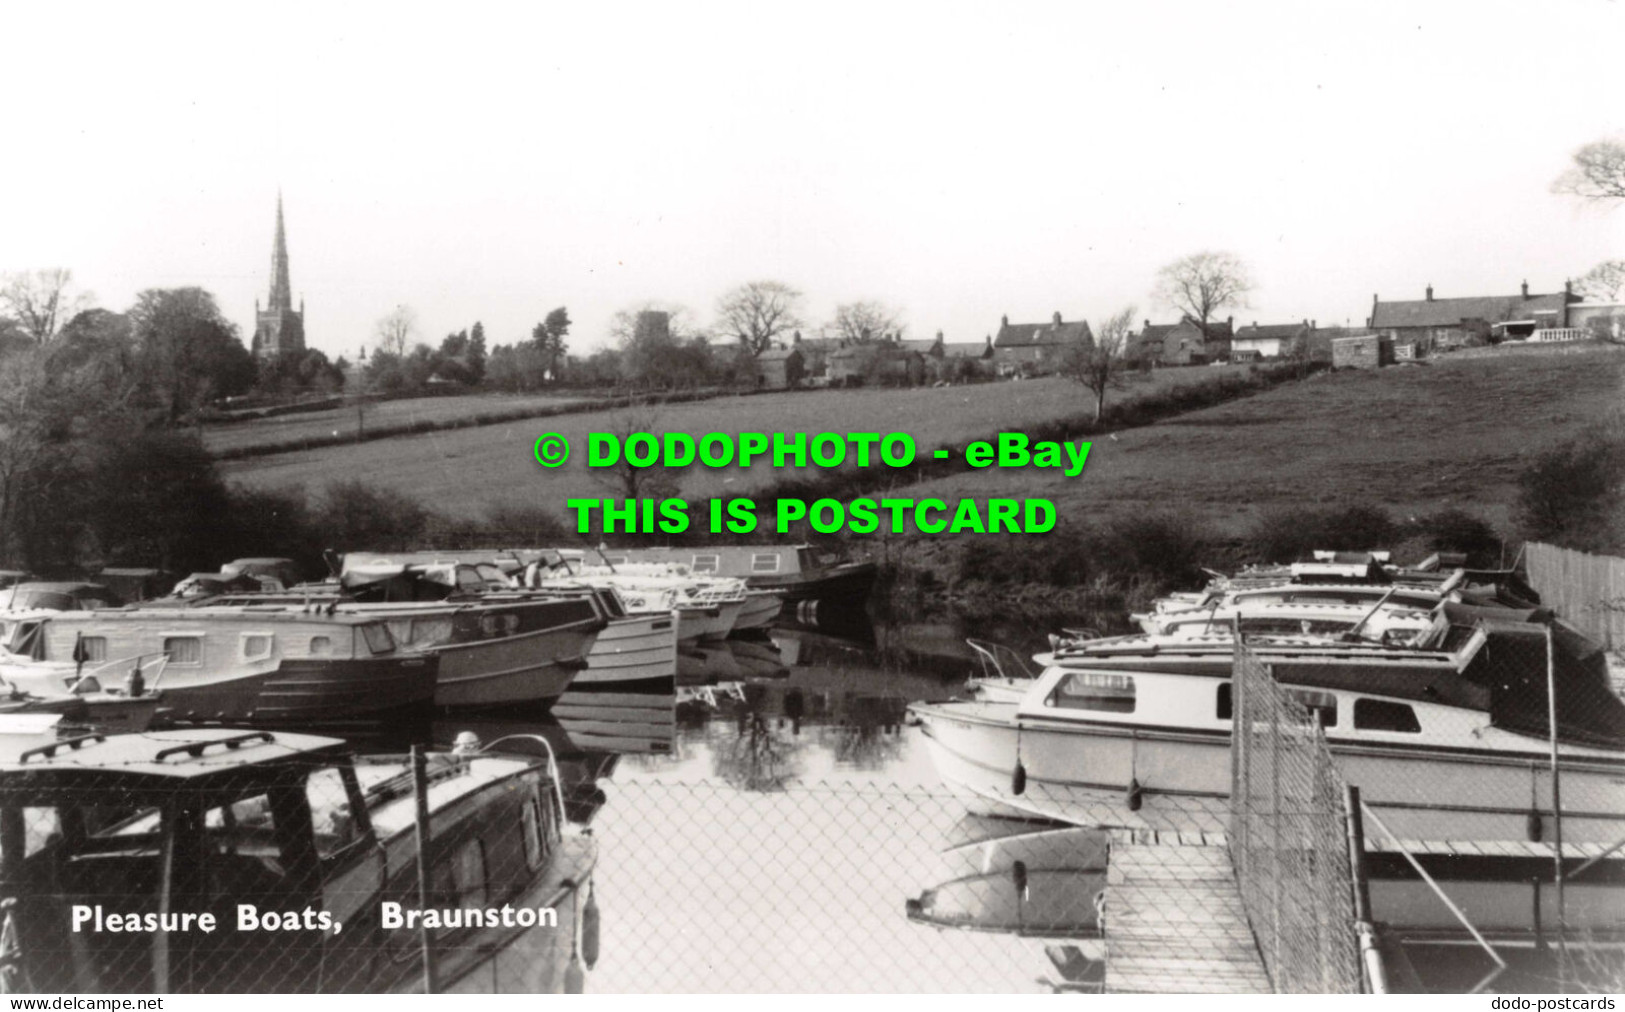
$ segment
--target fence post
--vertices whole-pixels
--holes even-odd
[[[1281,888],[1282,869],[1280,824],[1281,820],[1280,752],[1281,724],[1283,716],[1278,698],[1272,698],[1270,719],[1271,779],[1272,883],[1273,966],[1281,967],[1281,932],[1280,927],[1282,915]],[[1260,665],[1266,677],[1272,677],[1272,673]]]
[[[1550,751],[1550,770],[1554,828],[1555,876],[1557,923],[1560,963],[1566,976],[1568,956],[1566,933],[1564,870],[1563,818],[1561,809],[1554,643],[1552,627],[1548,623],[1545,627]]]
[[[433,908],[431,903],[429,874],[430,816],[428,804],[428,782],[426,756],[421,746],[412,745],[410,756],[416,806],[416,868],[418,876],[418,899],[420,909],[427,911]],[[423,964],[423,985],[425,994],[439,993],[430,932],[423,924],[425,919],[420,918],[420,945]]]

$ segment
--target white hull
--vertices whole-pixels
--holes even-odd
[[[1052,818],[1080,825],[1208,832],[1226,831],[1231,780],[1229,735],[1156,730],[1125,725],[1053,726],[1022,720],[1018,747],[1026,781],[1020,794],[1014,793],[1018,738],[1013,706],[985,702],[916,706],[939,774],[979,814]],[[1378,745],[1340,745],[1333,739],[1333,757],[1344,780],[1361,788],[1363,799],[1395,834],[1406,840],[1527,840],[1531,808],[1551,809],[1549,774],[1533,747],[1528,756],[1452,755]],[[1564,841],[1610,844],[1625,834],[1625,792],[1617,784],[1625,769],[1579,761],[1563,770]],[[1139,785],[1138,810],[1130,808],[1130,783]],[[1544,835],[1549,840],[1552,825],[1548,814]]]
[[[738,631],[769,628],[782,609],[783,600],[776,592],[753,590],[747,593],[744,604],[739,614],[734,621],[733,630]]]
[[[609,687],[616,684],[675,678],[678,620],[675,612],[631,615],[613,620],[600,632],[587,657],[587,668],[576,676],[575,686]]]
[[[679,642],[692,644],[701,640],[712,640],[725,638],[732,627],[733,614],[737,614],[738,604],[733,605],[734,611],[729,613],[725,605],[716,604],[707,606],[681,606],[677,609],[680,616],[678,630]]]

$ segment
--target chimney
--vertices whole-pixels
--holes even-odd
[[[944,337],[943,331],[939,328],[935,336],[937,341],[942,341]]]
[[[1053,312],[1052,318],[1053,324],[1058,327],[1062,324],[1062,316],[1059,311]]]
[[[1426,301],[1430,302],[1434,301],[1433,288],[1430,283],[1426,289]]]
[[[1227,328],[1234,332],[1234,319],[1233,315],[1227,317],[1226,322]]]
[[[1008,315],[1001,315],[1001,329],[1007,328],[1009,326],[1008,321]]]
[[[1566,279],[1564,284],[1565,296],[1572,296],[1573,293],[1571,280]]]
[[[1529,298],[1529,287],[1526,279],[1522,282],[1521,289],[1521,297],[1526,300]]]
[[[1147,318],[1144,322],[1144,328],[1148,331],[1151,326],[1151,321]]]

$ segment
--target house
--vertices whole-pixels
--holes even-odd
[[[851,343],[828,355],[828,382],[833,385],[875,385],[896,386],[917,385],[924,381],[927,371],[925,356],[895,337],[885,340]]]
[[[1154,325],[1147,319],[1142,331],[1130,341],[1131,357],[1146,359],[1161,365],[1188,365],[1227,360],[1230,356],[1233,333],[1233,317],[1222,321],[1209,321],[1205,336],[1199,323],[1186,316],[1174,325]]]
[[[1055,312],[1050,323],[1011,325],[1007,316],[1001,317],[1001,327],[993,342],[994,358],[998,373],[1002,375],[1051,373],[1055,371],[1067,347],[1080,343],[1092,346],[1094,337],[1086,321],[1066,323],[1059,312]]]
[[[1625,340],[1625,303],[1582,302],[1569,305],[1567,325],[1587,338],[1619,342]]]
[[[1315,327],[1314,321],[1305,320],[1288,324],[1260,325],[1256,321],[1235,331],[1231,344],[1231,361],[1247,361],[1257,359],[1272,359],[1307,353]]]
[[[1383,334],[1371,334],[1333,338],[1332,343],[1332,368],[1354,368],[1373,369],[1392,364],[1395,360],[1395,342],[1393,338]]]
[[[942,356],[938,365],[938,380],[954,381],[991,378],[995,373],[993,337],[987,334],[982,342],[941,342]]]
[[[1395,344],[1413,344],[1419,354],[1482,343],[1501,337],[1524,338],[1539,330],[1569,328],[1569,306],[1580,300],[1567,282],[1563,292],[1532,295],[1525,281],[1519,294],[1481,297],[1435,298],[1432,285],[1427,286],[1423,300],[1384,302],[1374,294],[1372,315],[1367,322],[1370,329],[1391,339]]]
[[[799,329],[793,332],[792,347],[801,352],[807,380],[817,381],[821,384],[829,382],[828,357],[834,352],[845,346],[846,341],[833,337],[804,337]]]
[[[758,389],[788,389],[798,387],[806,374],[805,359],[799,348],[793,345],[787,348],[777,346],[764,349],[756,357],[756,378]]]

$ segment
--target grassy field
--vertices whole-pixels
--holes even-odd
[[[564,500],[577,497],[598,498],[614,494],[595,482],[583,463],[588,432],[611,430],[621,412],[589,412],[221,462],[220,469],[228,480],[255,487],[304,486],[313,491],[329,481],[352,478],[395,488],[446,514],[478,517],[493,503],[543,502],[565,516]],[[924,452],[935,445],[968,439],[1002,429],[1014,429],[1088,411],[1092,404],[1090,392],[1070,380],[1052,379],[939,388],[833,390],[735,397],[663,406],[657,413],[654,430],[692,433],[762,431],[908,432]],[[683,493],[691,498],[722,494],[742,494],[776,477],[770,468],[754,467],[748,471],[692,468],[683,477]],[[1114,404],[1178,385],[1202,382],[1246,367],[1168,369],[1129,378],[1127,388],[1111,392]],[[535,464],[531,449],[538,435],[557,431],[569,440],[574,451],[567,465],[550,471]]]
[[[357,411],[352,407],[347,407],[205,426],[203,432],[204,444],[213,453],[266,444],[280,444],[302,439],[329,437],[336,434],[352,436],[357,432]],[[517,411],[555,407],[582,402],[588,398],[554,395],[487,395],[422,397],[372,403],[366,408],[365,425],[375,427],[421,421],[439,422],[471,417],[482,413]]]
[[[945,498],[1019,496],[1050,498],[1062,517],[1106,520],[1158,510],[1178,511],[1212,526],[1216,533],[1239,534],[1263,512],[1280,507],[1379,505],[1401,518],[1456,506],[1510,532],[1518,472],[1544,447],[1563,439],[1625,401],[1625,348],[1587,345],[1510,348],[1468,356],[1439,358],[1423,366],[1325,373],[1251,397],[1096,441],[1083,477],[1069,480],[1041,472],[970,472],[919,484],[909,494]]]

